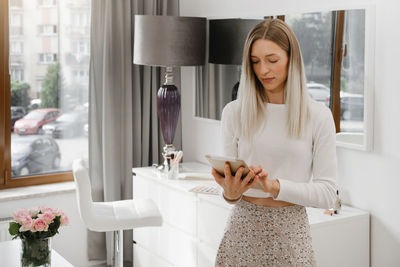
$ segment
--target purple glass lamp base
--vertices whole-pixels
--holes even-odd
[[[162,133],[165,144],[172,145],[178,121],[180,109],[180,95],[176,86],[172,84],[163,84],[159,89],[157,95],[157,111],[160,122],[161,128]]]
[[[159,89],[157,95],[157,111],[160,122],[161,128],[162,133],[165,144],[163,150],[164,164],[162,170],[168,174],[167,176],[171,178],[177,178],[177,171],[173,172],[173,170],[178,168],[178,164],[173,164],[174,157],[176,156],[176,148],[172,145],[178,121],[180,109],[180,95],[176,86],[172,84],[163,84]]]

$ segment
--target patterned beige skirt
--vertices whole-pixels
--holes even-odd
[[[253,267],[266,266],[316,266],[312,245],[309,223],[305,207],[296,205],[292,206],[276,208],[256,205],[243,200],[241,200],[233,208],[227,223],[223,237],[218,250],[215,266]]]

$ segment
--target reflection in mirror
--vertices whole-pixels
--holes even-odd
[[[346,146],[368,150],[367,137],[367,129],[371,128],[371,122],[366,123],[366,114],[368,99],[364,98],[372,83],[365,82],[367,68],[365,57],[374,50],[370,46],[370,52],[366,50],[367,41],[365,29],[366,25],[366,10],[362,9],[344,10],[344,19],[340,20],[339,11],[332,11],[285,15],[284,20],[293,30],[299,41],[306,71],[308,92],[313,99],[326,105],[332,109],[340,103],[340,112],[334,113],[334,118],[337,123],[338,141]],[[240,69],[243,45],[248,32],[261,19],[223,19],[223,20],[209,20],[209,64],[197,69],[195,95],[195,116],[210,119],[219,120],[224,106],[235,98],[235,93],[240,75]],[[343,38],[341,45],[335,44],[338,34],[342,34]],[[334,80],[341,84],[333,89]],[[339,63],[339,71],[335,70],[334,65]],[[340,96],[340,99],[334,99],[333,95]],[[333,94],[334,90],[341,93]]]
[[[311,13],[291,15],[285,15],[285,21],[291,28],[294,32],[299,42],[301,50],[308,83],[307,84],[308,91],[311,97],[317,101],[329,106],[331,77],[332,69],[332,59],[331,52],[333,44],[332,43],[332,32],[333,34],[332,26],[333,12],[321,12],[317,13]]]
[[[200,72],[206,74],[205,76],[197,75],[197,85],[203,86],[196,86],[196,99],[200,99],[201,103],[196,102],[196,107],[195,114],[196,116],[219,120],[224,106],[229,102],[236,99],[240,76],[240,70],[244,45],[248,32],[257,24],[263,20],[260,19],[218,19],[214,20],[209,20],[208,29],[209,33],[208,43],[209,41],[208,58],[209,64],[203,67]]]
[[[319,12],[285,16],[285,21],[294,31],[299,41],[302,52],[308,82],[307,87],[311,97],[316,100],[324,103],[331,107],[330,92],[332,76],[332,58],[330,52],[334,44],[332,36],[334,29],[333,16],[335,12]],[[364,70],[365,14],[364,10],[349,10],[345,12],[343,35],[343,57],[340,80],[340,132],[362,132],[364,127],[363,124],[364,99],[363,95],[364,91]]]
[[[344,25],[343,42],[345,46],[345,51],[346,55],[343,57],[341,76],[341,127],[340,132],[362,132],[364,128],[364,70],[365,66],[364,62],[365,44],[365,14],[364,10],[350,10],[345,17]]]

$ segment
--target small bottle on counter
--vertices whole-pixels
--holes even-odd
[[[336,200],[333,208],[328,209],[323,212],[326,214],[332,216],[334,214],[339,214],[342,205],[341,204],[341,199],[339,197],[339,190],[337,190],[336,193]]]

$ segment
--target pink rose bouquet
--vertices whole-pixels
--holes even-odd
[[[37,208],[25,209],[20,209],[14,212],[13,216],[15,221],[10,223],[9,228],[9,232],[13,237],[13,239],[20,237],[21,241],[21,266],[51,266],[51,246],[50,237],[51,237],[58,233],[59,227],[69,223],[68,217],[60,210],[47,207],[35,207]]]
[[[62,211],[58,209],[53,209],[49,207],[35,207],[37,208],[25,209],[20,209],[14,212],[13,216],[15,221],[10,223],[9,228],[9,233],[13,236],[14,239],[18,237],[22,239],[41,239],[51,237],[58,233],[59,226],[67,225],[69,221],[68,217]]]

